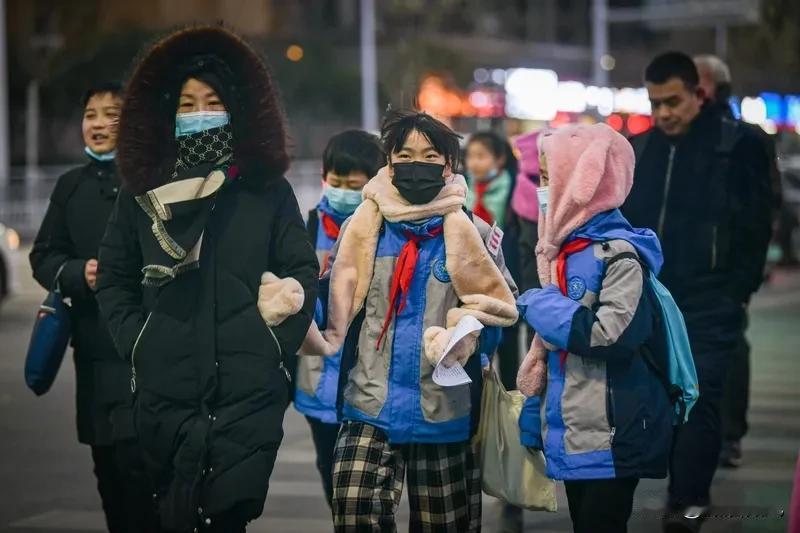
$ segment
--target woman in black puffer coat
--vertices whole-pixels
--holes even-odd
[[[156,43],[141,59],[131,78],[120,123],[118,160],[123,186],[100,249],[97,298],[119,353],[132,362],[136,428],[156,487],[162,524],[167,530],[238,532],[261,513],[282,432],[283,414],[288,401],[288,381],[282,358],[297,351],[310,323],[316,298],[318,265],[292,190],[283,175],[288,166],[283,119],[273,82],[264,63],[242,39],[221,27],[200,27],[179,31]]]

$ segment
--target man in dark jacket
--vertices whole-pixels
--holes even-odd
[[[737,346],[733,353],[723,390],[722,414],[723,430],[723,444],[720,456],[720,467],[739,467],[742,460],[741,441],[748,429],[746,416],[749,402],[750,360],[750,345],[746,337],[747,320],[742,328]],[[698,71],[700,85],[704,90],[707,106],[717,111],[721,116],[733,119],[733,114],[729,101],[731,94],[731,75],[728,66],[719,58],[712,55],[701,55],[693,58]],[[742,122],[741,126],[750,129],[764,144],[769,160],[769,172],[753,177],[767,180],[772,194],[772,202],[773,216],[778,214],[782,202],[782,191],[781,178],[777,163],[776,150],[774,141],[765,131],[758,126]]]
[[[178,532],[242,533],[247,522],[261,515],[282,434],[282,421],[289,398],[288,374],[283,363],[284,355],[296,353],[309,327],[316,299],[319,267],[292,190],[283,174],[288,166],[284,122],[273,82],[260,56],[238,36],[220,27],[193,27],[166,36],[147,51],[131,76],[120,122],[119,165],[124,184],[100,248],[98,299],[118,352],[132,364],[136,427],[150,473],[155,481],[162,527]]]
[[[698,86],[698,74],[692,59],[682,53],[670,52],[656,57],[645,70],[645,80],[653,110],[655,128],[631,139],[637,159],[633,189],[622,210],[633,226],[655,228],[662,243],[665,262],[660,278],[672,293],[685,316],[698,375],[701,394],[686,423],[677,431],[670,468],[669,508],[678,512],[664,523],[668,531],[689,531],[697,529],[710,502],[709,491],[721,447],[720,404],[725,374],[743,324],[745,303],[761,282],[770,232],[770,190],[762,176],[768,171],[769,162],[763,143],[749,130],[732,121],[725,120],[703,104],[703,95]]]
[[[109,531],[113,533],[133,531],[155,531],[155,516],[151,495],[142,466],[131,418],[130,367],[117,354],[108,332],[105,321],[100,317],[94,295],[99,244],[119,187],[114,161],[122,94],[121,85],[114,83],[103,83],[90,88],[83,98],[84,113],[82,127],[88,163],[66,173],[58,179],[30,256],[34,278],[48,291],[57,284],[65,297],[71,300],[72,341],[76,371],[77,417],[78,440],[91,446],[95,473]]]

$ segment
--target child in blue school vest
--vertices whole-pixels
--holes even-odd
[[[362,130],[348,130],[333,136],[329,141],[323,153],[323,195],[318,205],[309,213],[307,226],[318,257],[322,273],[327,269],[330,250],[338,238],[341,225],[355,210],[362,201],[362,189],[385,163],[385,155],[377,137]],[[336,402],[341,354],[325,358],[299,357],[296,377],[295,408],[305,416],[310,426],[317,455],[316,464],[321,476],[327,500],[330,506],[332,495],[332,474],[333,452],[340,425],[337,419]]]

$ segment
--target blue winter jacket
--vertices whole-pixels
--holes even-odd
[[[337,423],[336,401],[341,360],[341,352],[329,357],[299,357],[296,380],[295,407],[300,413],[327,423]],[[315,246],[320,264],[323,268],[335,241],[324,232],[322,225],[322,212],[331,217],[340,227],[349,216],[335,211],[324,197],[309,217],[309,232],[315,236]],[[323,301],[319,299],[315,316],[316,323],[324,328],[324,308]]]
[[[657,274],[663,261],[659,241],[651,229],[633,229],[617,209],[596,216],[572,234],[567,241],[582,237],[595,241],[587,248],[568,257],[566,270],[567,296],[554,285],[528,291],[517,300],[520,313],[545,341],[558,349],[548,354],[547,388],[543,396],[526,400],[520,419],[523,445],[544,449],[549,478],[565,480],[623,478],[662,478],[666,476],[672,429],[671,409],[665,389],[641,355],[642,346],[653,333],[658,310],[640,263],[632,258],[619,259],[606,267],[612,258],[624,252],[634,252],[648,268]],[[560,361],[560,349],[569,351],[563,367]]]
[[[388,294],[396,261],[407,239],[403,233],[410,232],[420,235],[431,235],[444,221],[438,215],[422,223],[384,222],[376,249],[374,272],[365,302],[363,322],[356,326],[357,349],[352,368],[341,369],[348,374],[344,382],[341,414],[343,420],[362,421],[383,430],[392,444],[413,443],[441,443],[462,442],[469,439],[479,395],[474,386],[441,387],[432,381],[433,368],[423,353],[423,332],[430,326],[445,326],[447,310],[460,304],[447,271],[444,236],[440,235],[419,242],[419,254],[405,306],[392,320],[387,330],[384,342],[377,348],[376,344],[389,304]],[[501,328],[487,327],[481,333],[478,350],[469,362],[487,362],[487,356],[493,354],[501,338]],[[514,294],[517,288],[506,269],[501,250],[494,259]],[[489,238],[492,228],[476,217],[473,221],[484,240]],[[478,372],[471,375],[475,385],[480,386],[481,373],[477,364],[467,364],[477,368]],[[336,248],[330,261],[335,262]]]

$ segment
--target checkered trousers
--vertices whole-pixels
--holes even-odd
[[[400,502],[404,482],[407,478],[410,512],[410,532],[436,532],[471,533],[480,531],[481,519],[481,487],[479,466],[469,442],[442,444],[416,444],[390,445],[383,431],[373,426],[360,422],[346,422],[340,431],[334,455],[333,486],[333,502],[334,523],[336,532],[396,532],[395,514]]]

